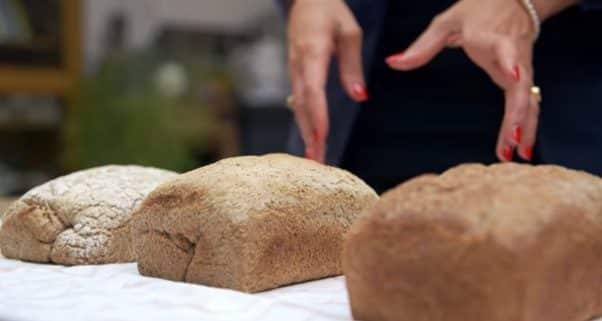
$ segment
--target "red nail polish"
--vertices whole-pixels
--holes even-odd
[[[512,75],[516,82],[520,81],[520,70],[518,65],[515,65],[513,69],[513,75]]]
[[[522,128],[519,126],[515,126],[513,132],[513,138],[516,144],[520,144],[521,143],[522,135]]]
[[[314,142],[318,142],[318,133],[316,129],[314,129],[313,132],[313,138]]]
[[[390,56],[386,58],[386,60],[387,64],[391,65],[398,64],[400,61],[404,53],[403,51],[396,54]]]
[[[352,92],[356,99],[357,99],[360,101],[365,101],[367,100],[369,96],[367,91],[365,87],[362,85],[358,83],[356,83],[352,85]]]
[[[503,158],[507,161],[512,161],[513,155],[512,155],[513,153],[512,148],[509,146],[504,146],[502,152],[502,154]]]
[[[532,156],[533,150],[532,146],[528,146],[524,148],[523,153],[526,159],[530,161],[531,159],[532,161]]]

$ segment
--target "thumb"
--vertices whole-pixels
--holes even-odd
[[[387,64],[392,68],[398,70],[411,70],[423,66],[429,62],[442,50],[446,47],[452,33],[449,23],[442,22],[442,18],[437,16],[431,23],[425,32],[422,33],[419,37],[406,51],[390,56],[386,60]]]
[[[355,24],[351,26],[343,28],[338,36],[336,49],[339,63],[339,71],[341,81],[348,95],[353,99],[357,101],[364,101],[368,99],[368,94],[365,83],[362,66],[362,57],[361,53],[362,45],[362,30]]]

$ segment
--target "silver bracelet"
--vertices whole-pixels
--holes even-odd
[[[533,0],[520,0],[523,6],[528,13],[532,21],[535,33],[534,39],[535,41],[538,37],[540,33],[540,19],[538,14],[532,1]]]

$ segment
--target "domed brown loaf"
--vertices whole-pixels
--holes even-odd
[[[375,202],[378,197],[375,192],[359,179],[345,171],[307,160],[282,154],[272,154],[260,157],[248,156],[226,159],[182,175],[161,185],[144,201],[140,209],[134,215],[133,235],[139,270],[143,275],[252,292],[261,291],[287,284],[341,274],[340,258],[344,234],[363,209]]]
[[[122,166],[112,165],[80,171],[52,180],[29,191],[13,204],[6,212],[0,232],[0,247],[5,257],[40,262],[50,262],[68,265],[81,264],[96,264],[134,261],[134,253],[130,238],[130,218],[133,212],[147,195],[161,182],[177,175],[173,172],[138,166]]]
[[[538,166],[503,164],[488,167],[471,164],[453,168],[440,176],[426,175],[411,180],[384,194],[378,203],[353,226],[344,245],[343,264],[353,314],[356,319],[367,321],[385,320],[410,321],[459,321],[476,320],[499,321],[585,321],[602,314],[602,180],[595,176],[554,166]]]

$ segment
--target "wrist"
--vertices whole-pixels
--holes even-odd
[[[520,0],[521,5],[523,10],[529,18],[533,32],[533,39],[535,40],[539,37],[541,23],[542,21],[535,5],[534,4],[533,0]]]

